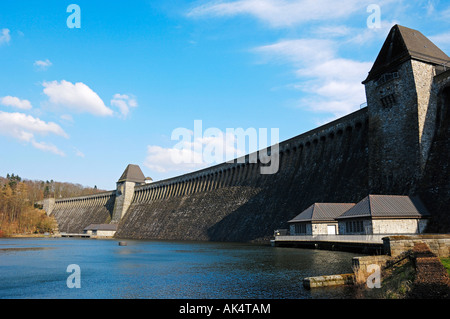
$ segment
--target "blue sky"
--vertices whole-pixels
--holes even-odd
[[[194,120],[201,120],[204,129],[213,127],[225,132],[227,128],[278,128],[280,140],[288,139],[358,109],[365,99],[362,83],[391,27],[396,23],[421,31],[449,55],[450,51],[450,1],[406,1],[306,0],[162,1],[61,1],[19,1],[0,1],[0,176],[13,173],[29,179],[54,180],[112,189],[128,163],[139,164],[145,175],[157,180],[174,176],[200,168],[206,164],[184,165],[170,163],[170,157],[177,142],[170,138],[176,128],[194,129]],[[81,11],[81,28],[68,28],[67,18],[72,14],[66,10],[70,4],[77,4]],[[366,11],[371,3],[380,7],[380,25],[370,29],[367,20],[374,11]],[[208,139],[200,139],[187,145],[208,144]]]

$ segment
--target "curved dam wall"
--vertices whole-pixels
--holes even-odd
[[[133,199],[126,213],[120,221],[116,237],[121,238],[187,240],[232,241],[258,241],[268,239],[276,228],[287,228],[287,221],[315,202],[356,202],[368,194],[368,126],[367,109],[362,109],[340,119],[283,142],[279,146],[280,167],[276,174],[268,175],[260,174],[261,162],[252,163],[249,155],[245,157],[245,163],[225,163],[189,174],[143,186],[136,186]]]
[[[115,196],[115,191],[110,191],[88,196],[83,196],[79,197],[55,200],[54,207],[50,216],[54,216],[58,224],[59,231],[69,233],[82,233],[84,228],[92,224],[101,224],[110,222],[114,206]]]

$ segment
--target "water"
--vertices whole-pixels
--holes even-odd
[[[351,298],[352,291],[351,287],[337,287],[308,290],[303,288],[302,281],[303,277],[347,273],[351,272],[351,259],[355,254],[343,252],[289,248],[233,243],[143,241],[127,240],[127,246],[119,246],[117,240],[103,240],[60,238],[48,238],[44,239],[0,239],[0,298],[29,299],[39,298],[52,299],[114,299],[131,298],[176,299],[188,298],[197,299],[318,299]],[[67,278],[72,274],[66,271],[70,264],[78,264],[81,271],[81,288],[67,288]]]

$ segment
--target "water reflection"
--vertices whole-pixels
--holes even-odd
[[[354,255],[350,253],[330,251],[274,247],[232,243],[136,241],[127,241],[128,246],[119,246],[116,240],[65,239],[0,239],[0,249],[6,249],[10,252],[0,257],[0,298],[142,298],[171,299],[175,298],[240,299],[344,298],[351,297],[351,291],[344,287],[320,289],[308,291],[303,288],[302,281],[303,277],[345,273],[351,272],[351,259]],[[65,270],[69,264],[78,264],[81,269],[81,289],[70,289],[65,285],[68,274]]]

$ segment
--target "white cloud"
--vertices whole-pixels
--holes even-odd
[[[302,65],[330,59],[335,55],[335,49],[331,40],[321,39],[294,39],[290,40],[281,40],[273,44],[257,47],[253,51],[261,54],[268,60],[278,62],[290,62],[296,65]]]
[[[85,156],[85,154],[76,148],[74,146],[74,151],[76,156],[84,158]]]
[[[257,47],[252,50],[262,57],[264,63],[282,63],[291,65],[293,73],[298,82],[285,85],[301,91],[303,95],[298,99],[299,107],[308,109],[315,112],[330,113],[334,117],[341,116],[358,109],[360,105],[366,101],[364,87],[361,83],[365,78],[373,63],[340,57],[338,52],[341,45],[348,51],[349,47],[355,47],[381,40],[386,37],[391,27],[396,23],[385,18],[385,14],[391,10],[403,10],[404,6],[399,6],[395,0],[381,0],[376,3],[382,10],[381,28],[370,28],[363,19],[363,24],[348,23],[349,19],[359,15],[358,20],[365,17],[370,18],[369,5],[373,4],[373,0],[345,0],[341,1],[329,0],[220,0],[209,1],[202,5],[196,6],[187,13],[188,17],[222,17],[249,16],[257,19],[272,28],[288,28],[290,34],[298,32],[295,26],[307,26],[300,31],[309,33],[298,39],[282,39],[272,44]],[[428,9],[432,9],[433,5],[429,5]]]
[[[305,94],[299,101],[299,106],[317,112],[331,113],[336,116],[341,116],[358,109],[360,104],[365,101],[365,91],[361,82],[366,76],[371,67],[372,63],[340,58],[337,57],[337,45],[334,41],[322,39],[298,39],[294,40],[283,40],[273,44],[259,47],[254,51],[262,54],[271,61],[283,61],[293,64],[294,75],[303,81],[294,86]]]
[[[429,38],[433,43],[439,47],[448,47],[450,44],[450,32],[444,32],[446,33],[442,33],[432,36],[429,37]]]
[[[1,98],[0,99],[0,104],[4,105],[5,106],[9,106],[21,109],[27,110],[32,108],[30,101],[23,99],[25,100],[22,100],[17,97],[10,96],[6,96]]]
[[[437,34],[433,36],[430,36],[429,39],[439,48],[443,51],[448,54],[450,51],[450,32],[442,32],[444,33]]]
[[[39,60],[35,61],[33,65],[39,70],[44,71],[48,69],[52,64],[50,60],[46,59],[47,60]]]
[[[67,138],[68,136],[60,126],[55,123],[51,122],[45,122],[37,118],[21,113],[11,113],[0,111],[0,126],[1,132],[9,132],[14,135],[20,131],[26,131],[43,135],[52,134],[58,135]]]
[[[0,30],[0,45],[9,43],[11,38],[10,34],[10,30],[6,28]]]
[[[342,116],[358,109],[366,100],[364,86],[360,83],[366,76],[372,64],[368,62],[362,62],[344,59],[335,59],[299,70],[298,69],[297,74],[312,79],[302,91],[308,93],[308,97],[301,100],[300,105],[306,107],[315,112],[320,112],[331,113],[337,116]]]
[[[31,141],[32,146],[36,148],[43,151],[47,151],[56,154],[56,155],[65,156],[65,153],[57,148],[55,145],[50,144],[43,142],[36,142],[33,138]]]
[[[60,116],[60,119],[66,122],[70,123],[74,123],[73,117],[69,114],[64,114]]]
[[[438,5],[439,1],[440,0],[427,0],[427,2],[424,6],[426,10],[427,14],[427,16],[430,16],[434,14],[435,12],[436,6]]]
[[[38,149],[51,152],[59,155],[64,156],[64,152],[60,151],[56,146],[43,142],[37,142],[35,139],[35,135],[43,135],[43,136],[51,134],[68,138],[68,136],[60,126],[52,122],[45,122],[37,118],[21,113],[11,113],[0,111],[0,134],[3,135],[12,137],[23,142],[31,143],[32,146]]]
[[[105,105],[101,98],[90,88],[86,84],[79,82],[74,84],[63,79],[61,82],[55,81],[43,83],[44,88],[43,92],[48,96],[50,105],[59,109],[70,110],[79,113],[88,113],[99,116],[113,116],[113,111]]]
[[[353,36],[352,36],[344,42],[354,45],[360,45],[373,43],[373,42],[385,39],[389,33],[390,29],[396,24],[398,24],[398,22],[394,20],[393,21],[381,20],[380,28],[370,28],[356,29],[352,32]]]
[[[313,33],[319,36],[334,37],[339,37],[346,36],[350,34],[355,31],[353,29],[347,26],[343,25],[321,25],[323,26],[318,26],[312,30]]]
[[[283,27],[288,27],[309,22],[318,21],[340,19],[348,17],[352,14],[366,8],[373,0],[344,0],[340,1],[330,0],[299,0],[295,1],[279,0],[239,0],[237,1],[211,1],[203,5],[193,8],[188,14],[188,16],[223,16],[250,15],[276,28]]]
[[[147,148],[147,156],[144,165],[155,172],[164,173],[175,171],[185,173],[207,167],[214,164],[219,164],[237,157],[245,155],[245,150],[238,148],[236,137],[233,133],[225,133],[216,128],[210,135],[205,131],[204,136],[194,138],[192,131],[185,129],[187,135],[193,138],[189,140],[183,140],[173,147],[165,148],[160,146],[150,145]]]
[[[174,171],[191,171],[207,167],[208,165],[205,163],[197,163],[193,162],[183,163],[178,163],[173,159],[176,158],[183,159],[201,156],[201,154],[197,154],[191,150],[187,149],[165,148],[160,146],[152,145],[147,146],[147,156],[144,163],[145,166],[154,171],[160,173],[164,173]]]
[[[122,116],[126,118],[129,113],[130,109],[138,106],[137,102],[135,98],[125,94],[121,95],[122,94],[115,94],[112,99],[111,102],[111,106],[117,107],[119,110]]]
[[[442,10],[438,13],[438,17],[443,20],[446,20],[450,18],[450,7],[445,8],[447,9]]]

